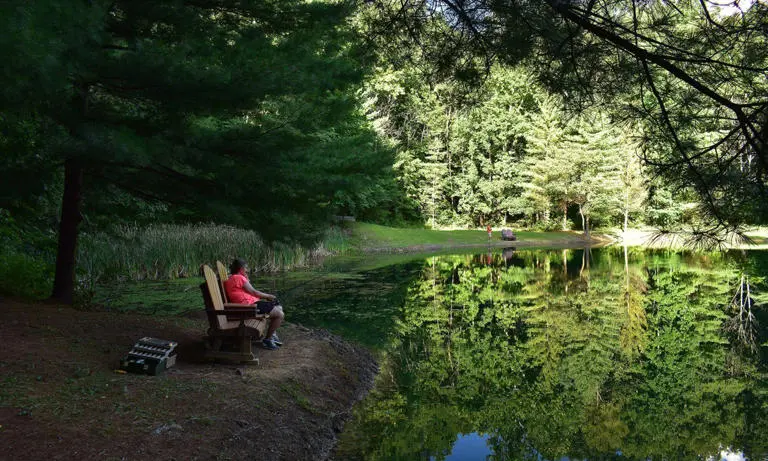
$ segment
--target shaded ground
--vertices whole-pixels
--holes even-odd
[[[142,315],[79,311],[64,307],[28,304],[0,300],[0,447],[0,459],[152,459],[169,460],[216,459],[311,460],[327,458],[352,406],[371,387],[377,366],[369,353],[328,333],[290,324],[280,329],[285,345],[278,351],[259,350],[260,365],[244,366],[206,363],[201,360],[206,320],[191,318],[160,318]],[[117,373],[119,360],[143,335],[179,341],[178,364],[159,377]]]

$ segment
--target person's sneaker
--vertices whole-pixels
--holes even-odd
[[[276,333],[272,333],[274,334],[269,338],[274,344],[278,346],[282,346],[283,344],[283,343],[279,338]]]
[[[262,341],[262,347],[269,350],[277,350],[278,346],[270,339],[265,339],[263,340]]]

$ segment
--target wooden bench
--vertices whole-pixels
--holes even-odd
[[[209,323],[208,336],[208,347],[204,357],[211,359],[221,359],[242,362],[259,363],[252,350],[252,341],[263,339],[268,327],[269,315],[257,313],[256,308],[252,305],[225,303],[222,294],[222,284],[209,266],[205,265],[203,269],[205,281],[200,287],[202,291]],[[229,346],[234,346],[234,350],[224,350]]]

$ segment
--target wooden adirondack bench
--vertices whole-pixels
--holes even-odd
[[[267,330],[269,314],[258,314],[254,306],[242,304],[225,303],[222,297],[221,284],[213,270],[206,264],[203,268],[205,283],[200,285],[202,291],[210,326],[208,332],[209,347],[205,354],[205,358],[230,360],[241,362],[259,362],[253,353],[251,342],[263,338]],[[234,346],[234,350],[225,350],[228,346]]]

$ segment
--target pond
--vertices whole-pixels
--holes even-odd
[[[766,356],[768,288],[762,275],[768,274],[768,252],[745,252],[698,254],[634,249],[606,248],[589,250],[507,250],[481,254],[434,256],[377,267],[368,259],[370,269],[339,271],[308,279],[287,289],[274,279],[272,287],[281,292],[292,322],[324,327],[374,349],[382,367],[374,389],[356,408],[340,439],[335,459],[397,460],[512,459],[557,460],[594,459],[768,459],[768,389]]]

